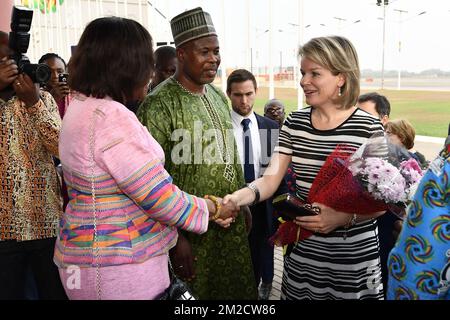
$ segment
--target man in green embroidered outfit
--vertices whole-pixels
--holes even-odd
[[[225,95],[212,85],[220,62],[218,39],[210,16],[199,7],[181,14],[172,19],[171,25],[176,47],[178,63],[176,74],[156,88],[145,100],[138,111],[138,117],[164,149],[166,159],[165,168],[172,176],[175,184],[187,192],[200,196],[213,194],[222,197],[237,190],[245,184],[234,139],[229,107]],[[170,251],[173,268],[180,277],[191,279],[190,284],[198,299],[257,299],[257,291],[252,269],[248,240],[243,215],[239,215],[227,230],[214,223],[209,224],[208,232],[202,235],[180,234],[177,246]]]

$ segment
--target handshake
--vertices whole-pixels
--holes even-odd
[[[213,221],[221,226],[221,227],[226,228],[230,227],[231,223],[235,222],[235,219],[239,214],[241,208],[236,204],[236,202],[230,199],[225,200],[219,197],[211,196],[204,196],[207,202],[208,208],[210,215],[210,221]]]

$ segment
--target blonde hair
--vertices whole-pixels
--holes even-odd
[[[414,148],[415,133],[415,129],[409,121],[402,119],[398,119],[387,122],[385,127],[386,131],[390,131],[393,134],[397,135],[401,142],[408,150]]]
[[[299,57],[306,58],[320,65],[328,70],[335,76],[342,74],[345,79],[345,83],[341,88],[341,95],[334,101],[347,109],[356,105],[360,92],[360,76],[359,61],[356,50],[350,41],[344,37],[336,36],[330,36],[326,37],[321,37],[313,38],[304,45],[300,47],[298,53]]]

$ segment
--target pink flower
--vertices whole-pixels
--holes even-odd
[[[422,171],[419,165],[415,159],[411,158],[406,161],[401,162],[400,166],[401,170],[411,170],[411,169],[418,172],[418,173],[422,174]]]

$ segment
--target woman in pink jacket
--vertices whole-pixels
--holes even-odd
[[[235,205],[221,206],[221,200],[212,196],[203,199],[184,193],[171,183],[172,179],[164,169],[164,154],[160,146],[126,106],[135,106],[144,96],[147,91],[154,63],[151,36],[140,24],[132,20],[114,17],[95,19],[84,30],[74,55],[69,64],[69,85],[76,93],[65,114],[59,141],[60,156],[69,193],[70,201],[60,223],[60,231],[56,245],[54,258],[67,294],[71,299],[153,299],[158,296],[169,286],[168,251],[177,242],[177,228],[199,233],[206,231],[210,219],[227,228],[239,211]]]

